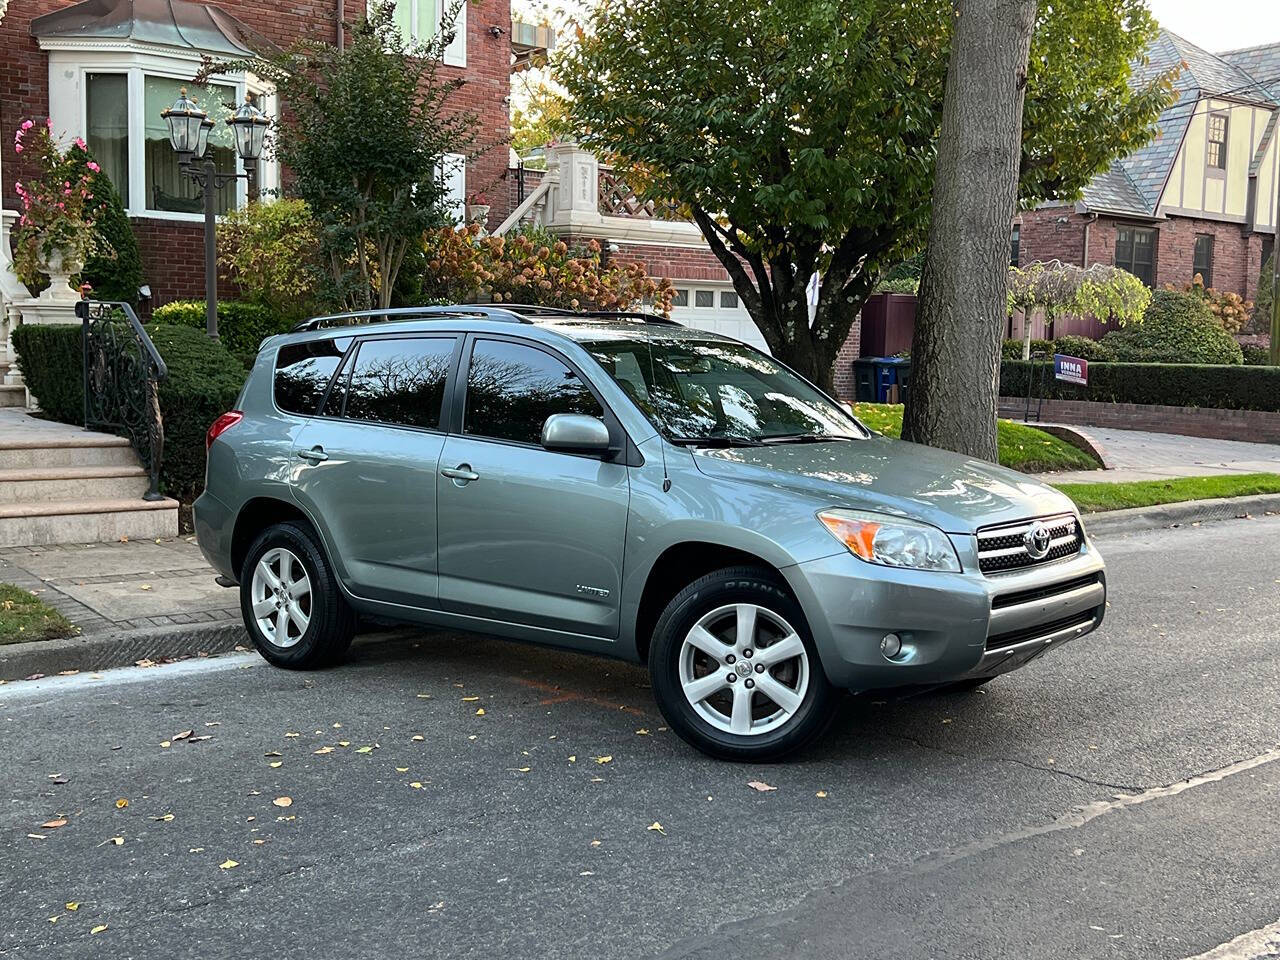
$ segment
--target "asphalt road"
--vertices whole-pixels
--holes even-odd
[[[1280,894],[1280,517],[1106,540],[1113,604],[1105,628],[974,694],[846,704],[826,741],[796,762],[748,768],[705,760],[664,729],[639,668],[486,639],[432,636],[359,647],[346,667],[309,676],[270,669],[252,654],[0,686],[0,761],[7,797],[0,815],[0,956],[78,958],[740,958],[1187,958],[1244,936],[1216,958],[1280,957]]]

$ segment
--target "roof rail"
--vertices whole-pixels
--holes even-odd
[[[504,304],[504,309],[526,316],[537,317],[563,317],[567,319],[589,319],[635,321],[660,325],[681,326],[678,322],[658,314],[634,311],[579,310],[536,305],[516,304]]]
[[[349,312],[315,317],[301,322],[293,327],[293,332],[317,330],[327,326],[343,326],[382,321],[407,321],[424,319],[480,316],[492,319],[523,323],[532,323],[529,319],[508,308],[489,305],[459,304],[461,305],[406,307]]]

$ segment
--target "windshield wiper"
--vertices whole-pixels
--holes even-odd
[[[852,437],[840,435],[806,434],[792,434],[788,435],[780,435],[768,436],[761,438],[761,442],[765,444],[800,443],[839,442],[852,440]]]
[[[673,437],[670,442],[678,445],[692,447],[719,448],[748,447],[758,447],[762,445],[761,441],[744,438],[722,437],[708,437],[704,438],[686,437]]]

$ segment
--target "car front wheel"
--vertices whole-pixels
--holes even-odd
[[[664,717],[683,739],[707,754],[724,759],[753,762],[776,759],[805,746],[828,726],[835,706],[835,690],[826,680],[801,608],[774,573],[760,568],[736,567],[713,572],[692,583],[672,599],[657,622],[651,646],[649,664],[655,694]]]
[[[260,654],[274,665],[294,669],[313,669],[336,663],[344,657],[355,631],[355,616],[341,594],[330,567],[313,533],[298,523],[280,523],[266,529],[250,547],[241,570],[240,595],[243,618],[249,634]]]

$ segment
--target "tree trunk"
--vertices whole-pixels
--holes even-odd
[[[1001,338],[1006,314],[1011,225],[1015,210],[1025,79],[1037,0],[955,0],[956,14],[937,156],[928,247],[913,338],[911,379],[903,437],[991,461],[997,461],[996,417]]]

